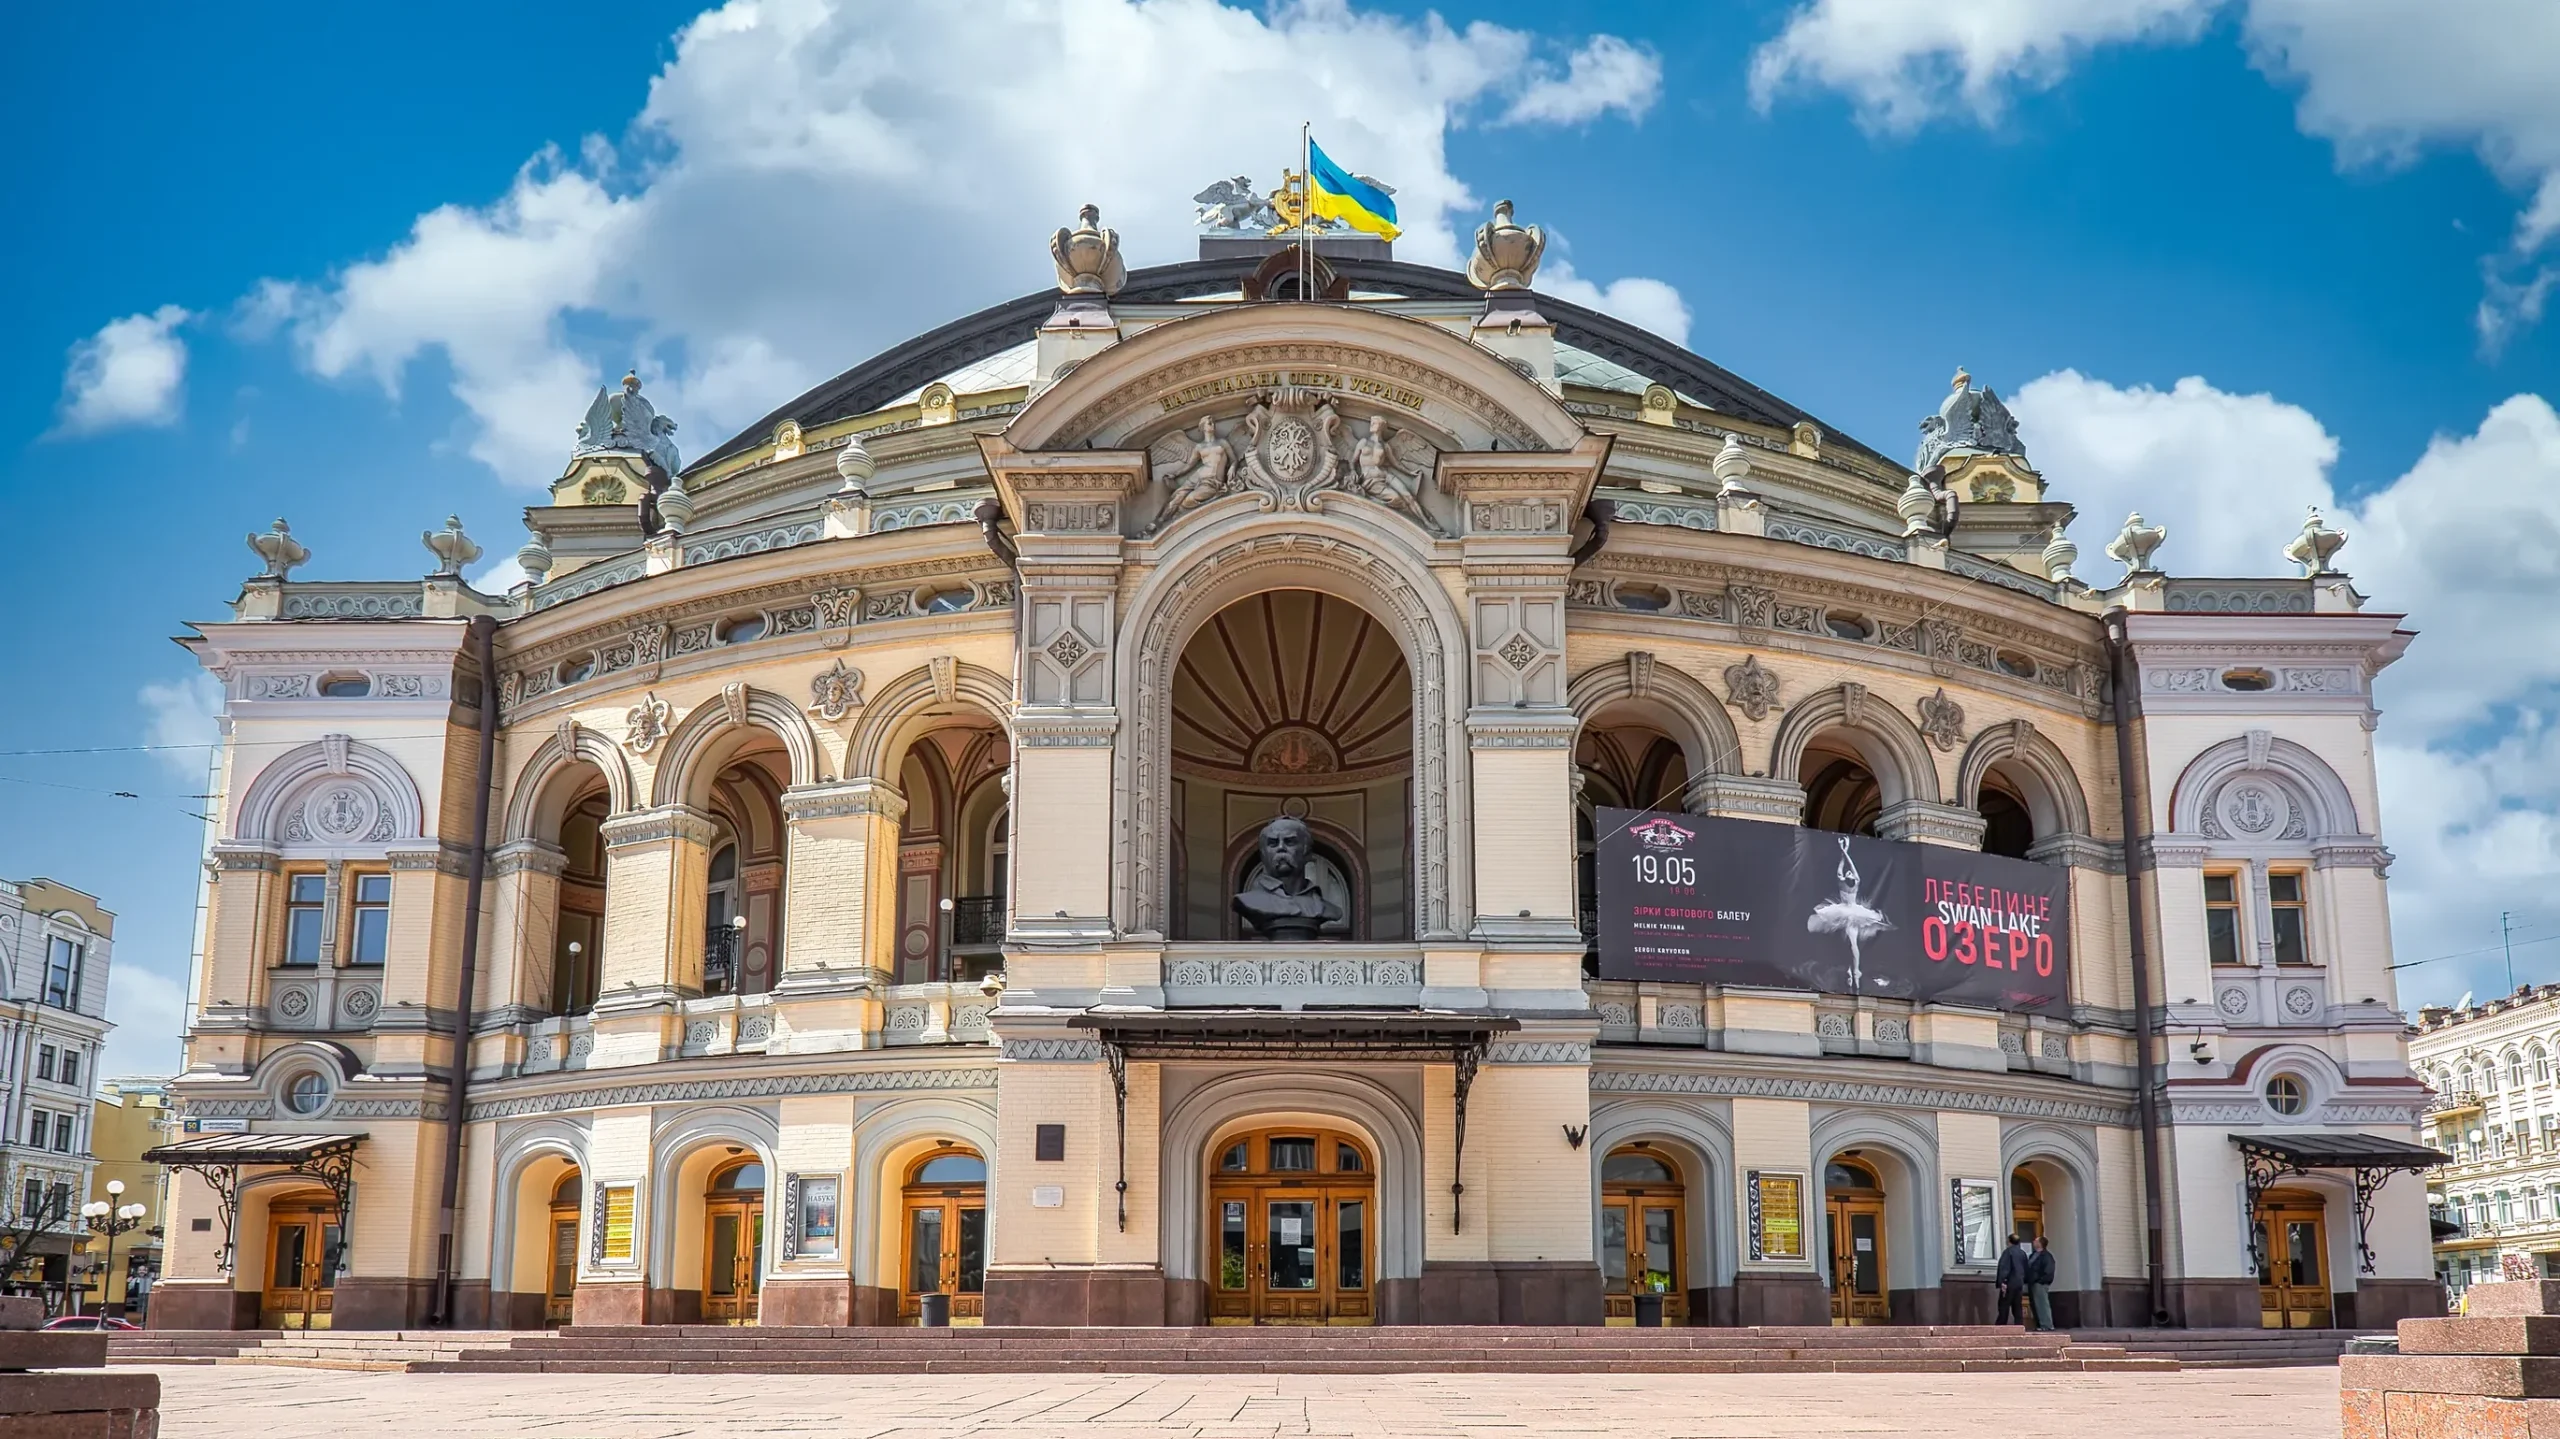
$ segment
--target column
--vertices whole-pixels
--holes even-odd
[[[1811,1153],[1809,1105],[1802,1101],[1735,1098],[1732,1102],[1739,1268],[1735,1282],[1735,1322],[1741,1325],[1819,1325],[1829,1321],[1829,1287],[1821,1269],[1826,1247],[1821,1165],[1826,1157]],[[1789,1234],[1783,1201],[1793,1180],[1795,1229]],[[1765,1205],[1760,1228],[1753,1229],[1753,1214]],[[1754,1194],[1754,1174],[1770,1179]]]
[[[716,829],[710,817],[680,804],[616,815],[600,827],[606,850],[607,890],[599,1000],[594,1013],[593,1069],[651,1063],[673,1054],[681,1038],[680,1001],[701,994],[709,848]]]
[[[860,1049],[874,1043],[879,1027],[877,990],[889,983],[895,911],[895,864],[905,799],[884,780],[866,777],[831,784],[796,786],[783,792],[782,806],[788,826],[783,905],[783,971],[776,986],[775,1027],[769,1053],[810,1053]]]

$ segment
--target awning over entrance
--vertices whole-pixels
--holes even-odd
[[[1478,1067],[1496,1035],[1518,1031],[1518,1020],[1504,1016],[1428,1010],[1328,1010],[1191,1009],[1174,1011],[1087,1011],[1072,1018],[1069,1026],[1096,1034],[1114,1080],[1119,1142],[1119,1227],[1126,1230],[1126,1064],[1129,1059],[1311,1059],[1328,1061],[1449,1063],[1455,1066],[1453,1175],[1462,1173],[1468,1097]],[[1463,1180],[1452,1178],[1453,1233],[1462,1230]]]
[[[352,1186],[353,1153],[366,1136],[359,1134],[272,1134],[236,1133],[205,1135],[153,1148],[142,1154],[142,1161],[198,1173],[216,1192],[223,1231],[219,1265],[226,1274],[233,1269],[239,1173],[242,1166],[273,1167],[307,1177],[327,1187],[335,1198],[340,1233],[344,1235]],[[333,1264],[344,1270],[343,1245]]]
[[[2250,1215],[2257,1215],[2266,1192],[2286,1176],[2305,1175],[2324,1170],[2343,1170],[2349,1174],[2362,1273],[2375,1273],[2377,1262],[2366,1238],[2373,1195],[2392,1175],[2402,1172],[2419,1173],[2450,1161],[2450,1157],[2430,1147],[2408,1141],[2355,1133],[2233,1133],[2229,1137],[2242,1154]],[[2253,1262],[2263,1263],[2258,1225],[2253,1218],[2249,1234]]]
[[[1294,1010],[1203,1009],[1170,1011],[1089,1011],[1072,1018],[1070,1027],[1094,1032],[1105,1045],[1138,1059],[1237,1059],[1316,1058],[1335,1061],[1457,1062],[1461,1052],[1480,1057],[1495,1035],[1519,1030],[1519,1022],[1511,1017],[1424,1010]]]

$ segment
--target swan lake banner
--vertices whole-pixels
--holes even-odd
[[[1596,887],[1600,968],[1603,979],[1694,982],[1854,994],[2032,1012],[2064,1012],[2069,989],[2069,869],[1928,844],[1883,841],[1767,822],[1599,808]]]

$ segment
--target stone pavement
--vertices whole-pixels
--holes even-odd
[[[1759,1436],[2037,1436],[2046,1439],[2334,1439],[2339,1435],[2338,1370],[2328,1367],[2137,1374],[1496,1375],[1284,1376],[1027,1375],[803,1376],[406,1375],[227,1366],[165,1368],[161,1439],[352,1439],[511,1435],[640,1439],[723,1436],[897,1439],[979,1434],[1041,1439],[1484,1439],[1488,1436],[1641,1436],[1645,1439],[1755,1439]]]

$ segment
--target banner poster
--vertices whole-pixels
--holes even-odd
[[[1598,811],[1597,888],[1600,971],[1603,979],[1672,981],[1782,988],[1960,1004],[2018,1012],[2063,1012],[2069,992],[2069,870],[1943,846],[1877,840],[1767,822],[1602,808]]]

